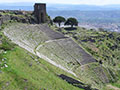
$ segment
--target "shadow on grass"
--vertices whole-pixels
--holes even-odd
[[[68,31],[77,30],[77,28],[75,27],[65,27],[64,29]]]
[[[70,84],[71,84],[76,87],[81,88],[85,90],[97,90],[99,89],[95,89],[91,88],[91,86],[85,84],[79,81],[65,75],[62,74],[57,76],[61,77],[60,78],[64,80]]]

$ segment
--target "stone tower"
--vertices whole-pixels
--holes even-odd
[[[46,4],[44,3],[35,3],[34,8],[34,14],[37,20],[37,22],[38,24],[43,23],[45,23],[47,19],[46,10]]]

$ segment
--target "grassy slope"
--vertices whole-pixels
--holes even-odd
[[[70,90],[68,89],[72,90],[73,87],[73,90],[77,90],[78,89],[70,85],[72,87],[66,86],[69,85],[69,84],[60,79],[55,75],[57,74],[61,74],[66,73],[61,70],[47,63],[43,60],[40,59],[40,61],[41,63],[37,65],[35,59],[32,59],[31,55],[26,51],[18,47],[16,47],[13,51],[9,51],[6,55],[3,56],[7,58],[8,62],[7,64],[9,65],[8,69],[4,69],[4,72],[6,72],[6,75],[4,75],[5,73],[0,74],[5,76],[4,79],[8,74],[8,77],[6,79],[10,77],[10,78],[12,77],[13,78],[14,76],[14,79],[9,80],[14,82],[8,86],[8,90],[9,90],[9,86],[12,85],[10,88],[10,89],[11,90],[12,86],[14,90],[14,88],[20,88],[20,90],[23,89],[28,88],[28,90],[35,89],[44,88],[54,90]],[[72,31],[67,31],[63,30],[63,32],[70,36],[74,37],[75,35],[78,39],[77,38],[78,43],[84,46],[90,47],[91,43],[90,44],[85,42],[79,43],[79,39],[81,41],[81,40],[86,38],[86,36],[90,37],[92,35],[98,36],[102,34],[105,34],[105,32],[95,32],[78,28],[78,30]],[[85,76],[84,80],[85,79],[87,83],[90,76],[91,79],[93,75],[95,79],[96,78],[97,78],[93,73],[95,72],[91,69],[94,68],[99,65],[94,64],[90,64],[92,65],[88,65],[92,68],[87,68],[86,69],[87,74],[86,72],[84,76],[81,71],[81,74],[78,68],[78,72],[83,76],[81,78]],[[1,86],[3,86],[8,84],[8,81],[4,81],[6,82],[1,82],[2,85],[2,83],[5,84]],[[92,54],[90,50],[85,47],[84,47],[86,51]],[[118,86],[119,84],[119,79],[118,82],[112,84],[115,86]],[[94,53],[93,56],[99,60],[97,57],[102,58],[99,56],[96,57]],[[105,64],[104,62],[103,66],[110,66]],[[100,49],[102,53],[104,52],[100,47]],[[95,45],[99,44],[97,42],[93,44],[97,44]],[[32,62],[32,67],[30,67],[30,66]],[[89,78],[86,78],[87,75]],[[99,55],[101,55],[100,53],[99,51]],[[36,58],[38,57],[33,56]],[[111,69],[113,66],[110,67]],[[2,77],[1,81],[3,79]],[[102,59],[104,60],[103,57]],[[117,66],[119,66],[118,64]],[[94,51],[94,48],[93,49]],[[95,49],[96,51],[96,48]]]
[[[2,64],[0,64],[0,70],[2,73],[0,72],[0,90],[82,90],[82,89],[75,87],[70,84],[69,84],[65,81],[61,79],[56,75],[60,74],[64,74],[73,77],[73,76],[54,66],[41,59],[36,56],[17,46],[13,47],[15,48],[11,47],[12,49],[5,51],[4,52],[0,54],[1,56],[0,62],[2,62]],[[4,45],[0,45],[0,47],[8,48],[7,46],[8,41],[4,41],[6,42],[3,44],[7,44],[4,46]],[[5,65],[5,62],[8,67],[1,68],[2,67]],[[3,57],[6,60],[2,61]],[[1,51],[2,49],[2,48],[0,49]]]
[[[92,56],[98,60],[98,62],[102,62],[102,66],[109,69],[111,74],[114,79],[111,81],[111,85],[115,86],[116,87],[120,88],[120,70],[119,72],[120,66],[120,60],[119,62],[120,58],[119,56],[120,50],[120,42],[119,37],[120,39],[120,35],[119,33],[111,32],[97,31],[91,30],[87,30],[84,28],[77,27],[77,30],[65,30],[63,27],[61,32],[66,35],[72,37],[73,37],[74,40],[78,42],[77,43],[81,45],[84,49],[85,50],[92,55]],[[106,90],[106,89],[108,90],[108,88],[106,87],[103,88]],[[55,27],[53,27],[51,28],[55,30]],[[113,70],[113,74],[112,72]]]
[[[91,64],[84,65],[81,68],[80,66],[79,67],[78,66],[76,68],[74,68],[74,71],[78,75],[78,78],[84,83],[92,85],[92,87],[94,87],[94,88],[102,88],[105,82],[108,82],[108,77],[109,77],[109,74],[106,72],[106,70],[104,70],[104,68],[101,67],[100,66],[98,62],[95,63],[91,63]],[[12,26],[13,28],[10,29],[10,27],[9,28],[10,30],[7,32],[6,32],[11,34],[12,32],[14,32],[14,31],[11,30],[16,30],[15,32],[16,32],[15,34],[17,33],[18,35],[17,36],[20,36],[20,34],[18,33],[17,32],[19,32],[18,30],[19,30],[19,27],[18,30],[16,30],[16,28],[14,26]],[[23,28],[22,30],[23,30],[23,32],[21,33],[22,37],[20,37],[20,39],[25,35],[25,39],[26,39],[26,35],[23,33],[24,32],[24,29],[23,26],[26,26],[26,25],[22,25],[21,28]],[[30,38],[28,38],[30,40],[30,43],[32,43],[33,44],[33,42],[32,41],[39,40],[37,38],[33,38],[33,40],[30,39]],[[60,49],[58,48],[54,50],[54,52],[56,52],[56,50],[60,51]],[[75,31],[71,31],[72,33],[71,36]],[[45,54],[49,51],[46,50]],[[38,36],[42,36],[39,33]],[[106,76],[103,74],[104,73],[108,76]],[[29,29],[28,30],[27,33],[29,33]],[[49,56],[51,53],[48,53]],[[54,60],[58,60],[58,58]],[[14,37],[15,35],[11,36]],[[11,31],[11,33],[9,31]],[[40,37],[39,39],[41,39]],[[44,50],[44,48],[42,48]],[[53,49],[51,51],[53,51]],[[61,52],[63,52],[62,50]],[[110,80],[111,78],[109,78]],[[18,25],[18,24],[15,24]],[[79,33],[78,31],[76,30]],[[53,46],[53,45],[50,45]],[[32,29],[32,30],[34,30]],[[39,42],[37,41],[37,42]],[[64,47],[64,48],[66,48]],[[104,71],[102,72],[102,71]],[[20,25],[21,25],[21,24]],[[25,31],[26,31],[26,30]],[[16,31],[17,31],[17,32]],[[33,32],[33,31],[32,31]],[[29,35],[29,34],[28,34]],[[35,34],[36,35],[36,34]],[[29,37],[29,36],[28,36]],[[41,51],[41,50],[40,50]],[[87,51],[87,50],[86,50]],[[74,54],[74,53],[73,53]],[[58,55],[59,56],[59,55]],[[63,56],[62,56],[63,57]],[[60,60],[59,60],[60,61]]]

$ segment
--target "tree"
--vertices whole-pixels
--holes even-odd
[[[50,24],[53,25],[53,21],[51,20],[50,19]]]
[[[60,16],[58,16],[54,18],[53,21],[54,23],[58,23],[59,27],[61,26],[61,23],[66,21],[64,17]]]
[[[68,18],[64,25],[71,25],[71,28],[73,28],[73,26],[78,26],[78,22],[76,18]]]

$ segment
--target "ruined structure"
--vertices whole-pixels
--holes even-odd
[[[34,14],[37,20],[38,25],[40,23],[45,23],[47,19],[46,14],[46,4],[44,3],[35,3],[34,8]]]

